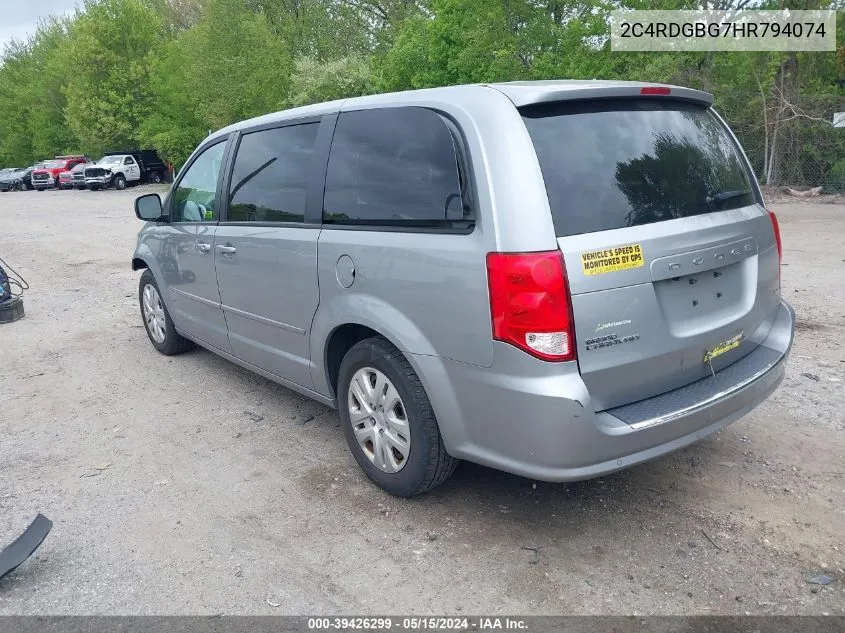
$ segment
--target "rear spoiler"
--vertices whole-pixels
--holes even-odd
[[[713,96],[709,93],[689,88],[670,85],[635,82],[603,81],[586,81],[538,82],[512,82],[500,84],[490,84],[486,86],[499,91],[509,98],[517,108],[535,104],[572,100],[637,97],[680,100],[710,106],[713,102]]]

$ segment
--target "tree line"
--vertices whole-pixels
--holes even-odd
[[[24,165],[56,154],[81,152],[95,157],[109,148],[152,147],[178,167],[198,142],[212,130],[246,118],[299,105],[364,94],[463,83],[559,78],[622,79],[675,83],[714,93],[716,106],[736,130],[762,180],[845,188],[845,129],[831,126],[832,112],[845,110],[845,0],[807,0],[788,3],[790,8],[832,8],[838,10],[836,52],[826,53],[618,53],[609,49],[609,11],[622,7],[645,9],[737,8],[749,4],[747,0],[85,0],[72,16],[45,18],[29,38],[6,44],[0,64],[0,165]],[[783,8],[783,1],[761,0],[753,8]]]

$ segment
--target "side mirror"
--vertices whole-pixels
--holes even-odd
[[[138,219],[146,221],[155,221],[159,220],[164,216],[163,211],[162,202],[160,196],[155,193],[151,193],[136,198],[134,205],[135,213]]]

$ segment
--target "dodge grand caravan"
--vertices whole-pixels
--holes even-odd
[[[351,452],[368,477],[392,494],[410,497],[442,483],[461,458],[543,481],[581,480],[622,469],[690,444],[739,419],[769,396],[782,380],[793,337],[794,312],[780,297],[781,246],[777,219],[765,207],[751,168],[735,137],[711,107],[711,95],[682,87],[619,82],[554,81],[461,86],[362,97],[299,108],[246,121],[211,134],[193,153],[163,201],[155,193],[137,198],[136,215],[145,222],[131,266],[142,271],[139,290],[140,311],[152,345],[165,355],[177,354],[195,343],[284,386],[337,408]]]

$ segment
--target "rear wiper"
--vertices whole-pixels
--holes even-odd
[[[706,201],[709,206],[715,203],[720,203],[731,199],[748,195],[752,193],[750,190],[734,190],[730,191],[725,191],[706,196]]]

